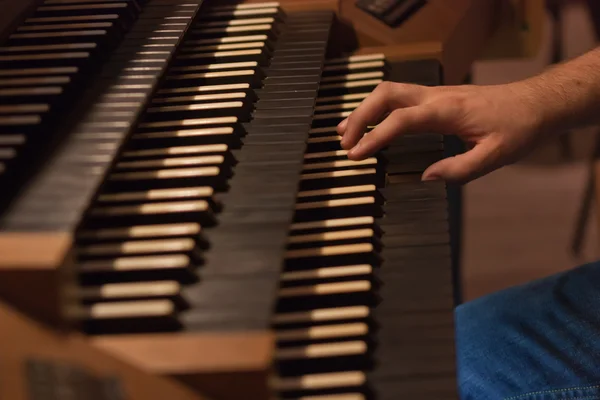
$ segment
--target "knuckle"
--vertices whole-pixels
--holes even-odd
[[[384,81],[377,86],[375,90],[378,91],[378,95],[385,97],[386,101],[395,106],[399,106],[403,104],[416,104],[421,103],[427,94],[427,87],[415,84],[398,82]]]
[[[469,113],[472,108],[472,100],[467,95],[460,93],[445,95],[426,104],[426,110],[430,117],[439,120],[446,120],[450,121],[460,119]]]
[[[382,91],[386,91],[389,90],[392,85],[392,82],[388,81],[382,81],[377,85],[376,90]]]
[[[446,104],[454,110],[458,111],[468,109],[472,98],[465,93],[454,93],[450,96],[445,99]]]
[[[392,111],[387,118],[394,122],[396,124],[406,120],[407,116],[405,110],[401,109],[397,109],[393,111]]]
[[[351,114],[347,117],[347,122],[346,126],[350,128],[345,131],[350,135],[348,136],[353,136],[356,131],[361,129],[362,122],[362,118],[360,117],[359,113],[357,114],[356,112]]]
[[[363,105],[358,107],[347,117],[348,119],[348,124],[360,124],[364,122],[364,120],[367,116],[369,111],[367,107]]]
[[[354,125],[357,121],[357,116],[356,111],[352,113],[347,117],[347,125]]]
[[[392,91],[396,89],[396,85],[400,85],[399,84],[391,82],[392,81],[381,81],[376,87],[373,92],[373,93],[377,93],[379,95],[388,96]]]

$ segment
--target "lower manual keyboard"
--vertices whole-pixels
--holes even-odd
[[[275,360],[278,373],[271,386],[283,399],[395,399],[407,396],[422,398],[423,392],[411,390],[409,381],[418,376],[431,378],[439,385],[431,392],[438,398],[453,398],[454,353],[453,346],[452,296],[446,211],[441,204],[446,198],[445,185],[436,183],[424,184],[409,176],[423,171],[423,163],[417,158],[397,156],[399,146],[408,154],[422,149],[429,152],[429,159],[441,159],[443,147],[438,136],[432,135],[416,138],[424,147],[414,146],[410,137],[400,139],[379,154],[359,162],[348,161],[335,128],[388,73],[381,55],[355,60],[331,60],[325,67],[327,82],[337,83],[336,88],[322,84],[305,159],[294,221],[289,234],[285,266],[281,276],[276,310],[272,320],[277,342]],[[442,293],[429,293],[417,281],[433,279],[447,290]],[[349,93],[353,87],[365,88],[365,92]]]

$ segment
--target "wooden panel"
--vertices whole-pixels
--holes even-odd
[[[397,28],[390,27],[380,22],[375,18],[357,7],[354,0],[341,0],[340,19],[351,21],[356,30],[360,31],[384,45],[388,45],[428,41],[436,41],[445,42],[461,24],[473,23],[473,21],[464,18],[473,9],[487,8],[499,2],[495,0],[454,0],[450,2],[446,0],[431,0]],[[488,19],[485,15],[481,15],[482,20]]]
[[[287,0],[283,1],[280,1],[282,7],[286,12],[301,11],[334,10],[332,11],[337,11],[339,7],[340,0]],[[260,2],[265,0],[259,0]]]
[[[167,378],[149,375],[90,346],[85,339],[77,335],[60,334],[34,322],[5,304],[0,303],[0,375],[0,399],[21,400],[31,400],[25,368],[28,361],[49,362],[83,368],[86,372],[97,378],[110,377],[117,377],[123,386],[126,400],[164,399],[197,400],[208,399],[181,384]]]
[[[390,61],[398,61],[433,57],[439,59],[444,66],[445,84],[461,84],[469,72],[473,62],[479,57],[497,25],[497,19],[495,15],[501,4],[501,0],[429,0],[427,4],[410,18],[397,28],[391,28],[356,7],[354,0],[341,0],[340,19],[353,26],[357,36],[359,46],[358,53],[383,52]]]
[[[27,269],[33,271],[48,269],[52,269],[62,262],[72,243],[70,234],[66,232],[58,232],[42,233],[28,232],[26,233],[0,233],[0,254],[2,254],[0,261],[0,271],[8,269]]]
[[[496,28],[498,22],[496,18],[499,5],[498,0],[478,0],[471,2],[470,6],[464,10],[462,17],[451,32],[443,42],[443,52],[442,63],[444,67],[444,83],[447,85],[461,84],[467,76],[473,63],[482,53],[485,47]]]
[[[364,47],[357,50],[352,54],[372,54],[381,53],[385,54],[387,62],[399,62],[411,60],[433,59],[442,60],[443,48],[442,43],[433,41],[435,42],[420,42],[386,46]]]
[[[286,12],[301,11],[306,11],[329,10],[338,11],[340,0],[279,0],[280,5]],[[269,2],[269,0],[212,0],[213,4],[223,5],[245,3],[243,4],[262,3]]]
[[[440,59],[444,67],[444,79],[446,84],[461,84],[469,73],[472,63],[481,56],[499,22],[503,0],[429,0],[427,4],[397,28],[391,28],[357,7],[354,0],[334,0],[326,1],[304,0],[280,0],[282,7],[288,11],[305,11],[321,9],[331,9],[336,10],[340,22],[332,33],[332,50],[363,54],[378,52],[384,53],[391,62],[428,58]],[[243,2],[259,2],[262,0],[247,0]],[[330,54],[335,57],[340,54]]]
[[[98,337],[90,339],[93,345],[122,360],[153,374],[175,377],[206,394],[226,400],[242,399],[249,393],[254,393],[257,399],[268,398],[268,381],[273,357],[274,339],[271,332],[212,332],[175,334],[126,335]]]
[[[47,322],[56,323],[60,322],[59,293],[59,283],[64,281],[66,277],[60,267],[66,258],[71,246],[72,238],[70,234],[65,232],[53,232],[49,233],[0,233],[0,294],[0,298],[9,303],[18,306],[18,308]]]

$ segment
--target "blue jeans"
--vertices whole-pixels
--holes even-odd
[[[458,357],[458,377],[461,400],[600,400],[600,262],[594,262],[566,272],[492,294],[461,305],[456,310],[456,340]]]

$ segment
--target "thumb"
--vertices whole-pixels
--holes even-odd
[[[426,181],[439,179],[455,183],[467,183],[484,175],[487,174],[500,167],[497,151],[498,147],[494,141],[488,139],[479,143],[470,150],[462,154],[446,158],[435,163],[425,170],[422,176],[422,180]]]

